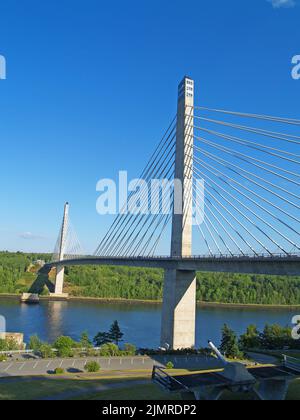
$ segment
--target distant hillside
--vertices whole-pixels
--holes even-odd
[[[65,289],[71,296],[86,297],[139,300],[161,300],[163,289],[163,274],[162,270],[122,267],[76,266],[66,268],[66,276]],[[197,278],[198,283],[197,292],[197,301],[239,304],[290,305],[300,305],[300,277],[284,277],[213,273],[198,273]],[[37,285],[39,293],[48,294],[48,288],[44,285],[47,280],[43,275],[38,276],[36,267],[32,266],[33,262],[40,259],[49,261],[49,255],[42,254],[2,253],[0,255],[0,293],[21,293],[30,289],[32,285]],[[50,280],[54,282],[54,275],[53,270],[50,274]]]
[[[37,277],[36,269],[34,267],[34,261],[40,260],[49,261],[51,257],[49,254],[28,254],[17,252],[19,253],[0,252],[0,293],[20,293],[28,291],[28,290]]]

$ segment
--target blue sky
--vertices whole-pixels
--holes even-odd
[[[0,80],[0,171],[1,204],[0,209],[0,249],[32,251],[51,251],[54,247],[65,201],[70,200],[72,221],[88,253],[94,250],[111,221],[111,217],[100,217],[96,212],[96,183],[101,178],[116,178],[118,170],[128,170],[131,177],[137,177],[176,111],[177,85],[185,74],[191,75],[196,81],[196,103],[200,105],[299,118],[300,82],[291,78],[291,58],[300,53],[299,38],[300,4],[286,0],[253,0],[249,1],[231,0],[200,1],[164,0],[141,1],[57,0],[48,1],[28,0],[3,0],[0,5],[0,53],[7,59],[7,80]]]

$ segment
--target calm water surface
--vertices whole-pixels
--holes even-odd
[[[68,335],[77,340],[83,331],[87,331],[92,338],[100,331],[107,331],[114,320],[118,320],[124,335],[124,340],[140,347],[157,348],[159,344],[161,321],[161,306],[148,304],[107,303],[97,302],[42,302],[38,305],[32,305],[21,304],[16,300],[0,298],[0,314],[6,318],[7,330],[11,332],[24,332],[26,341],[32,334],[38,334],[42,339],[50,342],[60,335]],[[288,309],[262,309],[212,308],[198,307],[197,314],[197,347],[206,346],[208,340],[213,340],[218,344],[220,340],[220,330],[225,322],[239,334],[243,333],[248,325],[254,322],[261,330],[266,323],[278,323],[283,326],[290,325],[293,316],[296,315],[295,311]]]

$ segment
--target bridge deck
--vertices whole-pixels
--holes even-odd
[[[275,255],[273,256],[262,256],[218,257],[196,257],[186,258],[154,257],[150,258],[140,257],[85,257],[49,263],[47,267],[87,265],[104,265],[119,266],[142,267],[165,269],[173,269],[187,271],[218,272],[231,273],[257,274],[270,275],[279,275],[300,276],[300,255],[294,255],[287,256],[281,255]]]

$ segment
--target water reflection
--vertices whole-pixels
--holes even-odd
[[[12,332],[24,332],[27,342],[30,335],[37,334],[44,340],[52,342],[60,335],[69,335],[78,340],[82,332],[87,331],[92,338],[100,331],[107,331],[114,320],[118,320],[125,335],[124,338],[125,342],[130,342],[140,347],[150,347],[154,348],[159,346],[159,341],[161,321],[161,305],[143,304],[109,303],[104,303],[95,301],[51,302],[44,301],[37,305],[31,305],[21,304],[16,300],[0,298],[0,314],[6,317],[8,330]],[[225,322],[229,325],[239,334],[243,333],[249,324],[256,324],[261,330],[266,323],[278,323],[283,326],[290,325],[292,318],[295,314],[293,310],[287,309],[278,310],[272,309],[209,308],[197,308],[197,324],[196,328],[197,340],[197,346],[206,346],[209,339],[219,343],[220,337],[220,330]]]

